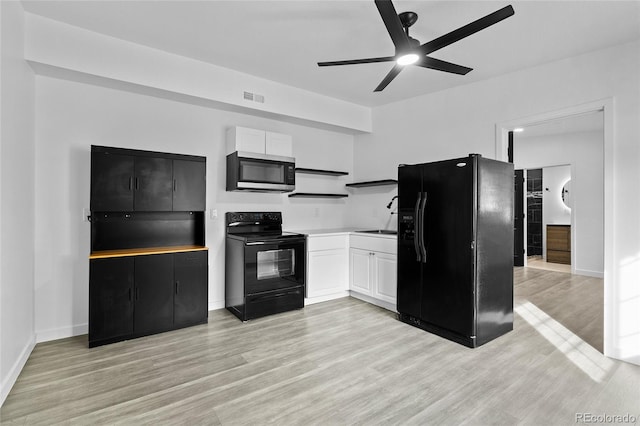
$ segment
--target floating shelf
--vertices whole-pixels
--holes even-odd
[[[348,197],[348,194],[343,194],[321,193],[305,193],[300,192],[296,193],[292,193],[287,196],[292,197],[297,197],[318,198],[343,198]]]
[[[355,183],[346,184],[347,187],[368,187],[375,186],[394,185],[398,183],[398,181],[393,179],[386,179],[384,180],[369,181],[361,182],[353,182]]]
[[[318,169],[304,168],[296,168],[295,170],[297,174],[298,173],[313,174],[324,175],[341,176],[348,175],[348,172],[336,171]]]

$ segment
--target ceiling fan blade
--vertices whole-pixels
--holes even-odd
[[[461,75],[465,75],[473,69],[471,68],[448,62],[430,57],[426,56],[414,64],[415,65],[427,68]]]
[[[325,66],[350,65],[355,64],[373,63],[380,62],[388,62],[396,60],[392,55],[387,57],[370,58],[351,60],[346,60],[323,62],[318,62],[318,66],[322,67]]]
[[[420,48],[421,53],[427,55],[482,30],[503,20],[513,15],[514,11],[513,7],[509,5],[453,31],[424,44]]]
[[[383,21],[392,40],[397,51],[402,51],[407,49],[410,47],[408,37],[404,31],[402,24],[394,7],[392,2],[389,0],[374,0]]]
[[[384,90],[385,87],[402,71],[403,67],[404,66],[400,65],[396,64],[391,70],[385,77],[382,81],[376,88],[373,92],[378,92]]]

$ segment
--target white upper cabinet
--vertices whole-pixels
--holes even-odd
[[[267,131],[265,136],[266,148],[266,154],[284,156],[289,157],[293,157],[293,150],[292,139],[291,135],[284,134],[272,132]]]
[[[227,155],[237,151],[283,156],[289,157],[293,157],[292,137],[290,135],[243,127],[235,126],[227,129]]]

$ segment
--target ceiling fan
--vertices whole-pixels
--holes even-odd
[[[403,12],[398,15],[391,0],[375,0],[376,5],[395,47],[395,56],[324,62],[318,62],[319,67],[382,62],[397,62],[392,69],[375,89],[374,92],[382,91],[402,70],[404,66],[411,64],[427,68],[461,75],[465,75],[473,69],[430,57],[429,54],[493,25],[513,15],[515,10],[509,5],[433,40],[421,45],[419,41],[409,36],[409,28],[417,21],[418,15],[413,12]]]

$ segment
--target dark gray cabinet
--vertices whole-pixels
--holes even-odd
[[[207,275],[208,271],[207,262],[207,251],[179,253],[174,254],[174,284],[175,288],[174,303],[174,324],[177,326],[187,325],[200,322],[207,317],[208,306],[207,293],[208,295],[207,280]]]
[[[91,146],[91,244],[89,286],[89,347],[91,347],[207,322],[208,312],[208,251],[204,245],[205,235],[206,161],[204,157],[99,146]]]
[[[91,205],[90,207],[92,211],[129,211],[133,210],[134,200],[133,183],[134,175],[134,157],[129,155],[125,155],[106,153],[92,153],[91,160]]]
[[[173,160],[173,211],[205,211],[206,166],[206,163],[186,160]]]
[[[135,162],[135,174],[134,211],[172,211],[172,205],[173,187],[172,182],[173,171],[172,168],[172,160],[166,158],[154,157],[136,157]]]
[[[106,342],[128,336],[133,334],[133,319],[134,307],[133,303],[134,281],[134,258],[130,257],[93,260],[90,263],[89,316],[89,342],[102,341]]]
[[[208,251],[119,257],[103,259],[94,259],[90,261],[89,347],[91,347],[193,325],[206,323],[208,312],[208,289],[207,266]]]
[[[135,299],[134,322],[134,332],[138,335],[150,334],[170,330],[173,326],[173,254],[163,254],[161,255],[148,255],[135,257]]]
[[[92,150],[91,171],[91,210],[95,212],[134,211],[204,211],[206,196],[206,163],[202,157],[189,156],[94,146]]]

